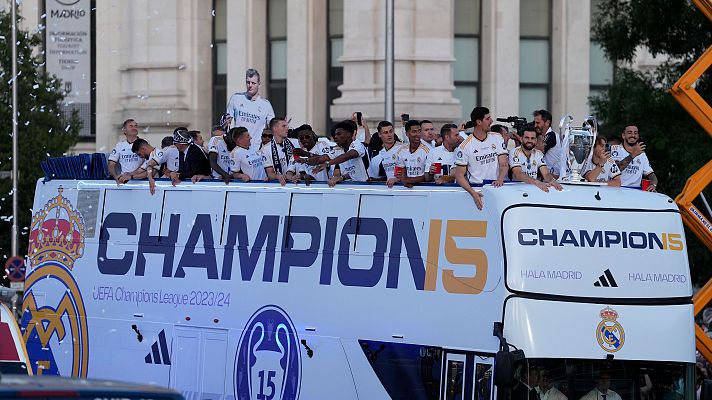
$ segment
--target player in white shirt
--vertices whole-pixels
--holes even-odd
[[[328,185],[332,187],[342,181],[349,179],[353,181],[364,182],[368,181],[369,177],[367,172],[368,154],[366,146],[358,140],[354,140],[357,131],[357,127],[356,123],[350,120],[345,120],[335,125],[332,129],[334,141],[337,145],[329,155],[317,155],[307,158],[306,163],[310,165],[316,165],[315,171],[320,171],[334,165],[333,176],[328,179]]]
[[[436,131],[434,125],[431,121],[427,120],[420,120],[421,134],[421,141],[429,150],[433,150],[436,146],[436,139],[435,141]]]
[[[565,395],[555,387],[553,385],[551,380],[550,371],[547,369],[540,369],[540,376],[538,384],[535,388],[540,400],[568,400],[567,396]]]
[[[470,182],[478,184],[486,180],[493,180],[492,186],[501,187],[509,169],[507,151],[501,134],[488,132],[493,122],[488,108],[477,106],[471,113],[471,118],[474,128],[473,133],[455,150],[455,162],[457,166],[455,174],[456,180],[473,198],[479,210],[483,208],[482,194],[472,188]]]
[[[609,151],[606,150],[607,146],[607,141],[605,137],[597,136],[593,151],[591,155],[585,162],[581,170],[581,174],[588,182],[597,182],[606,183],[610,186],[621,186],[621,172],[616,163],[611,158]]]
[[[454,165],[454,150],[462,143],[463,139],[459,133],[458,127],[454,124],[446,124],[441,127],[440,135],[442,139],[442,145],[436,147],[428,153],[425,166],[428,176],[426,181],[434,180],[436,184],[449,183],[454,182],[455,163]],[[438,173],[437,169],[438,163],[440,167]]]
[[[234,149],[235,145],[230,136],[230,134],[225,134],[221,136],[212,136],[208,143],[208,156],[212,170],[212,177],[216,179],[221,179],[227,184],[229,183],[233,176],[232,174],[234,170],[233,163],[231,156],[231,151]]]
[[[644,151],[646,147],[644,143],[639,140],[639,131],[637,126],[633,125],[625,126],[623,134],[622,133],[623,144],[619,146],[612,146],[611,151],[611,156],[621,170],[621,185],[626,187],[633,186],[641,187],[641,182],[643,177],[649,180],[650,184],[647,190],[655,193],[658,180],[654,172]]]
[[[533,184],[545,192],[549,191],[548,187],[553,187],[557,190],[561,191],[562,187],[548,169],[543,153],[535,148],[538,134],[535,130],[525,130],[522,135],[522,145],[514,149],[509,155],[509,163],[512,173],[514,179],[526,183]],[[542,177],[543,181],[538,180],[539,175]]]
[[[381,121],[378,125],[377,132],[383,144],[383,148],[370,161],[368,172],[371,181],[381,181],[386,180],[390,188],[398,180],[395,179],[395,168],[397,164],[397,153],[400,148],[395,133],[393,124],[388,121]]]
[[[266,99],[259,95],[259,89],[261,82],[259,71],[249,68],[246,72],[246,91],[233,94],[228,101],[226,113],[233,117],[233,127],[245,126],[251,134],[252,139],[251,148],[256,149],[260,149],[260,136],[263,130],[266,126],[275,116],[271,103]]]
[[[414,184],[426,181],[426,159],[429,152],[428,147],[421,142],[421,126],[419,121],[415,120],[411,120],[406,123],[405,129],[408,140],[408,144],[402,144],[396,154],[397,158],[397,166],[403,168],[403,173],[397,173],[395,178],[402,182],[407,187],[413,187]]]
[[[126,141],[121,141],[117,143],[108,158],[108,167],[110,175],[119,185],[127,182],[131,179],[141,179],[146,176],[141,169],[144,161],[138,154],[133,153],[132,148],[134,141],[138,139],[138,123],[132,119],[127,119],[123,124],[122,131],[126,138]],[[120,175],[115,169],[118,162],[121,170]]]
[[[308,183],[315,180],[325,182],[329,179],[327,169],[321,169],[317,171],[316,166],[307,164],[305,160],[315,155],[329,155],[332,151],[331,147],[327,142],[319,141],[311,126],[305,124],[295,129],[301,148],[295,149],[294,154],[301,158],[289,166],[287,174],[287,179],[295,183],[302,179]]]
[[[270,128],[273,134],[273,139],[262,147],[261,151],[265,157],[265,168],[268,178],[271,180],[277,179],[284,186],[286,183],[286,175],[291,163],[294,163],[293,155],[295,149],[299,147],[299,143],[295,140],[291,139],[287,137],[289,128],[287,122],[282,118],[273,118],[270,122]],[[252,150],[258,149],[250,145]],[[254,143],[254,138],[251,142]]]
[[[251,180],[263,181],[267,179],[267,175],[264,168],[265,158],[260,150],[255,150],[250,148],[251,144],[251,136],[246,127],[239,127],[230,129],[232,140],[236,143],[236,147],[231,151],[231,158],[233,162],[233,168],[232,173],[234,178],[247,182]]]
[[[562,155],[562,141],[558,133],[551,128],[552,116],[550,112],[546,110],[537,110],[533,112],[534,121],[534,125],[537,133],[544,135],[544,158],[551,172],[557,179],[562,175],[561,172],[564,157]]]
[[[163,163],[168,165],[170,160],[166,152],[162,149],[155,148],[149,144],[146,140],[139,138],[134,141],[132,147],[132,151],[141,157],[144,161],[141,167],[142,170],[149,180],[149,188],[151,195],[155,194],[155,184],[154,175]],[[176,156],[177,154],[177,149],[173,146],[168,146],[176,150]],[[177,161],[175,162],[175,171],[177,171]]]

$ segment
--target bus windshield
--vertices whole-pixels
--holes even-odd
[[[530,399],[536,400],[671,400],[694,399],[694,365],[676,362],[636,361],[622,360],[542,359],[528,359],[518,366],[515,373],[515,384],[511,389],[499,391],[498,398],[516,400]],[[506,391],[511,391],[511,397],[504,397]]]

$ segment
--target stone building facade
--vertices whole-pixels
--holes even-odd
[[[252,66],[262,74],[262,94],[270,99],[277,115],[289,115],[294,126],[309,122],[319,134],[324,134],[331,121],[345,118],[360,110],[372,125],[384,117],[385,0],[93,0],[95,55],[95,128],[77,146],[76,151],[109,151],[119,137],[121,121],[134,117],[143,128],[142,136],[157,144],[178,125],[207,132],[224,110],[228,95],[244,89],[244,71]],[[426,118],[440,123],[464,121],[475,104],[488,106],[496,117],[519,115],[530,117],[535,108],[551,109],[555,119],[567,112],[579,119],[589,113],[588,97],[608,86],[615,70],[590,35],[597,0],[395,0],[395,114],[408,113],[414,118]],[[23,27],[32,30],[42,29],[46,2],[58,0],[22,0]],[[655,62],[642,57],[641,65]]]

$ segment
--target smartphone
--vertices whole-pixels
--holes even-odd
[[[607,143],[605,145],[605,151],[610,154],[611,152],[611,145]]]
[[[357,124],[358,126],[362,126],[362,112],[356,112]]]
[[[403,113],[405,114],[401,114],[401,119],[404,123],[405,122],[409,121],[409,114]]]

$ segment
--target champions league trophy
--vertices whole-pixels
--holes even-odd
[[[591,156],[598,130],[598,125],[594,116],[587,116],[581,127],[575,127],[571,125],[573,122],[573,117],[569,115],[565,115],[561,120],[559,126],[560,133],[562,140],[562,155],[561,159],[562,167],[559,171],[562,171],[559,181],[573,183],[583,181],[581,171],[587,159]]]

